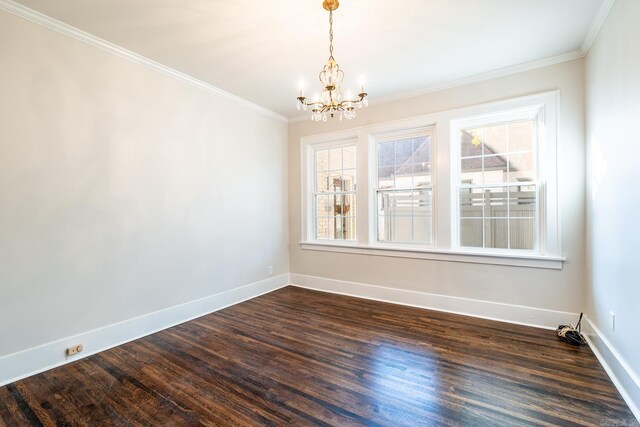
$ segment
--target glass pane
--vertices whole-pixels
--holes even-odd
[[[489,156],[484,158],[484,184],[501,183],[506,183],[508,178],[507,175],[507,156]]]
[[[342,176],[341,171],[336,171],[338,172],[330,172],[328,184],[329,184],[329,191],[332,192],[338,192],[342,191]]]
[[[334,171],[343,169],[342,168],[342,148],[338,148],[334,149],[329,150],[329,169]]]
[[[337,198],[337,203],[335,209],[335,215],[352,216],[356,216],[356,196],[352,194],[344,195]]]
[[[461,131],[460,140],[461,145],[460,148],[461,157],[465,157],[478,156],[482,155],[482,128],[476,129],[469,129]]]
[[[484,214],[485,218],[494,217],[508,217],[508,187],[493,187],[493,188],[484,188]]]
[[[355,189],[356,171],[355,169],[351,169],[349,170],[344,170],[342,176],[342,187],[343,191],[352,191]]]
[[[418,190],[413,192],[413,215],[432,215],[432,207],[431,190]]]
[[[413,241],[416,242],[427,243],[431,243],[432,217],[430,216],[413,216]]]
[[[460,219],[460,245],[464,247],[483,247],[483,219]]]
[[[485,247],[489,248],[508,249],[508,220],[504,219],[485,219]]]
[[[461,184],[483,184],[482,165],[482,160],[481,156],[476,158],[464,159],[461,160]]]
[[[378,166],[393,166],[395,161],[394,142],[388,142],[384,143],[378,144]]]
[[[333,218],[319,217],[316,221],[316,239],[333,239],[335,234],[333,228]]]
[[[319,171],[327,171],[329,166],[329,154],[328,150],[320,150],[316,151],[316,170]]]
[[[353,147],[344,147],[343,150],[343,168],[346,169],[355,169],[356,167],[356,147],[352,146]]]
[[[392,202],[395,208],[394,215],[412,215],[412,191],[397,191],[393,193],[393,200]]]
[[[321,172],[317,174],[316,182],[317,188],[317,192],[325,192],[329,191],[329,174],[326,172]]]
[[[333,204],[334,196],[325,196],[319,195],[321,196],[317,196],[316,203],[316,216],[320,217],[325,216],[330,216],[334,215],[334,211]]]
[[[389,232],[391,228],[391,220],[392,216],[386,215],[378,215],[378,241],[390,241],[390,237]]]
[[[413,162],[416,163],[431,162],[431,136],[427,136],[425,137],[419,137],[413,139],[413,151],[414,149],[413,158]]]
[[[391,222],[392,227],[391,232],[391,240],[398,242],[408,242],[412,241],[412,216],[394,216]]]
[[[535,220],[533,219],[510,219],[509,223],[510,229],[510,245],[511,249],[532,250],[535,246]]]
[[[497,125],[495,126],[484,127],[482,137],[484,145],[483,149],[484,151],[484,155],[507,153],[507,125]]]
[[[406,169],[406,165],[412,163],[413,143],[413,139],[406,139],[404,140],[400,140],[395,142],[395,164],[399,174],[401,169]],[[409,172],[411,169],[409,166]]]
[[[389,188],[393,188],[395,180],[394,177],[394,166],[389,166],[387,167],[382,167],[378,168],[378,188],[382,189]]]
[[[413,183],[414,187],[417,187],[426,185],[430,185],[431,181],[431,163],[417,163],[413,165],[413,169],[414,173]]]
[[[509,154],[509,182],[527,181],[531,181],[535,180],[534,161],[534,157],[533,153],[523,153],[519,154]]]
[[[514,218],[522,217],[535,218],[537,209],[536,202],[536,195],[535,186],[513,186],[509,188],[509,199],[510,217]]]
[[[378,195],[377,205],[377,209],[378,215],[384,215],[388,216],[393,214],[394,207],[392,203],[393,197],[393,192],[379,192]]]
[[[526,151],[534,151],[534,138],[535,134],[534,121],[532,120],[513,123],[508,125],[509,145],[509,152]]]
[[[347,217],[342,219],[342,233],[343,239],[348,240],[356,240],[356,219],[353,217]]]
[[[484,194],[482,189],[473,189],[473,190],[465,188],[466,189],[460,189],[460,218],[482,218],[483,214],[484,198]]]

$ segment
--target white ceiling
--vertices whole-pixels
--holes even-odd
[[[322,0],[18,0],[21,4],[253,102],[288,117],[300,115],[295,108],[298,82],[304,78],[309,96],[319,89],[318,74],[328,55],[328,14],[321,6]],[[504,68],[579,51],[604,0],[341,0],[340,8],[334,13],[335,57],[346,73],[344,89],[357,89],[358,78],[364,74],[371,101],[417,91],[463,78]]]

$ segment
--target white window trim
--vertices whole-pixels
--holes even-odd
[[[301,138],[301,249],[308,250],[447,261],[556,269],[562,269],[565,259],[562,255],[557,188],[557,162],[556,157],[559,90],[539,94],[446,111],[369,126],[360,127]],[[452,153],[451,137],[456,121],[521,109],[529,109],[535,106],[545,106],[546,140],[539,149],[540,171],[541,191],[545,191],[546,204],[541,202],[540,210],[546,218],[542,235],[543,252],[482,249],[457,247],[455,219],[457,208],[453,191],[454,186],[452,163],[455,157]],[[375,157],[375,136],[435,126],[432,152],[433,218],[433,244],[427,246],[423,244],[376,242],[375,227],[375,175],[369,171],[376,170]],[[313,240],[312,228],[313,224],[312,187],[314,180],[313,149],[341,145],[350,140],[355,140],[357,148],[356,229],[356,241],[330,240]],[[556,120],[546,120],[554,116]]]
[[[429,243],[407,242],[387,242],[378,240],[377,231],[378,224],[377,205],[377,197],[378,185],[377,172],[378,168],[377,145],[378,143],[419,136],[427,135],[431,136],[431,198],[433,206],[436,199],[437,175],[435,157],[437,140],[436,142],[435,124],[431,125],[399,130],[395,130],[390,132],[379,132],[374,134],[370,134],[368,139],[369,143],[369,186],[370,214],[369,241],[371,246],[382,248],[390,247],[392,250],[394,246],[411,248],[416,247],[424,249],[431,249],[436,248],[436,241],[437,237],[436,228],[436,212],[432,208],[432,222],[431,231],[432,241]]]

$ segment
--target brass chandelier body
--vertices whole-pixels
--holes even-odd
[[[333,11],[339,7],[339,0],[324,0],[323,5],[324,9],[329,11],[329,24],[330,28],[329,37],[330,44],[329,49],[330,56],[319,75],[319,79],[323,87],[320,99],[314,100],[314,102],[308,102],[306,97],[301,93],[297,100],[297,108],[306,110],[310,108],[312,121],[327,121],[327,117],[333,117],[337,114],[340,118],[353,119],[356,115],[356,109],[368,106],[367,94],[362,86],[357,98],[353,99],[345,98],[342,92],[341,85],[344,78],[344,73],[336,61],[333,56]]]

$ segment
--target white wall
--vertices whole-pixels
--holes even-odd
[[[467,85],[388,104],[374,106],[358,111],[359,117],[351,122],[332,121],[325,123],[315,123],[307,120],[289,125],[289,163],[290,267],[292,273],[388,287],[403,290],[422,292],[576,313],[583,308],[584,264],[584,197],[585,193],[584,172],[585,151],[584,144],[583,85],[583,63],[581,59]],[[556,270],[437,261],[303,250],[299,244],[301,238],[300,137],[341,129],[379,123],[547,91],[560,89],[560,107],[558,149],[559,186],[563,252],[567,259],[562,270]]]
[[[640,408],[640,307],[640,254],[638,250],[640,239],[640,224],[638,216],[640,209],[640,93],[640,28],[637,23],[640,16],[640,2],[636,0],[617,0],[586,59],[586,81],[587,105],[586,136],[588,145],[587,202],[587,218],[588,250],[587,254],[588,282],[586,294],[586,310],[590,320],[602,335],[596,342],[605,356],[611,349],[618,353],[618,361],[610,360],[613,369],[619,361],[627,366],[626,373],[620,370],[617,375],[635,402],[636,407]],[[615,332],[610,327],[609,312],[615,312]],[[608,342],[610,349],[603,348],[602,338]]]
[[[274,265],[274,275],[288,273],[287,200],[287,125],[240,104],[0,10],[0,326],[0,356],[268,278],[267,265]]]

